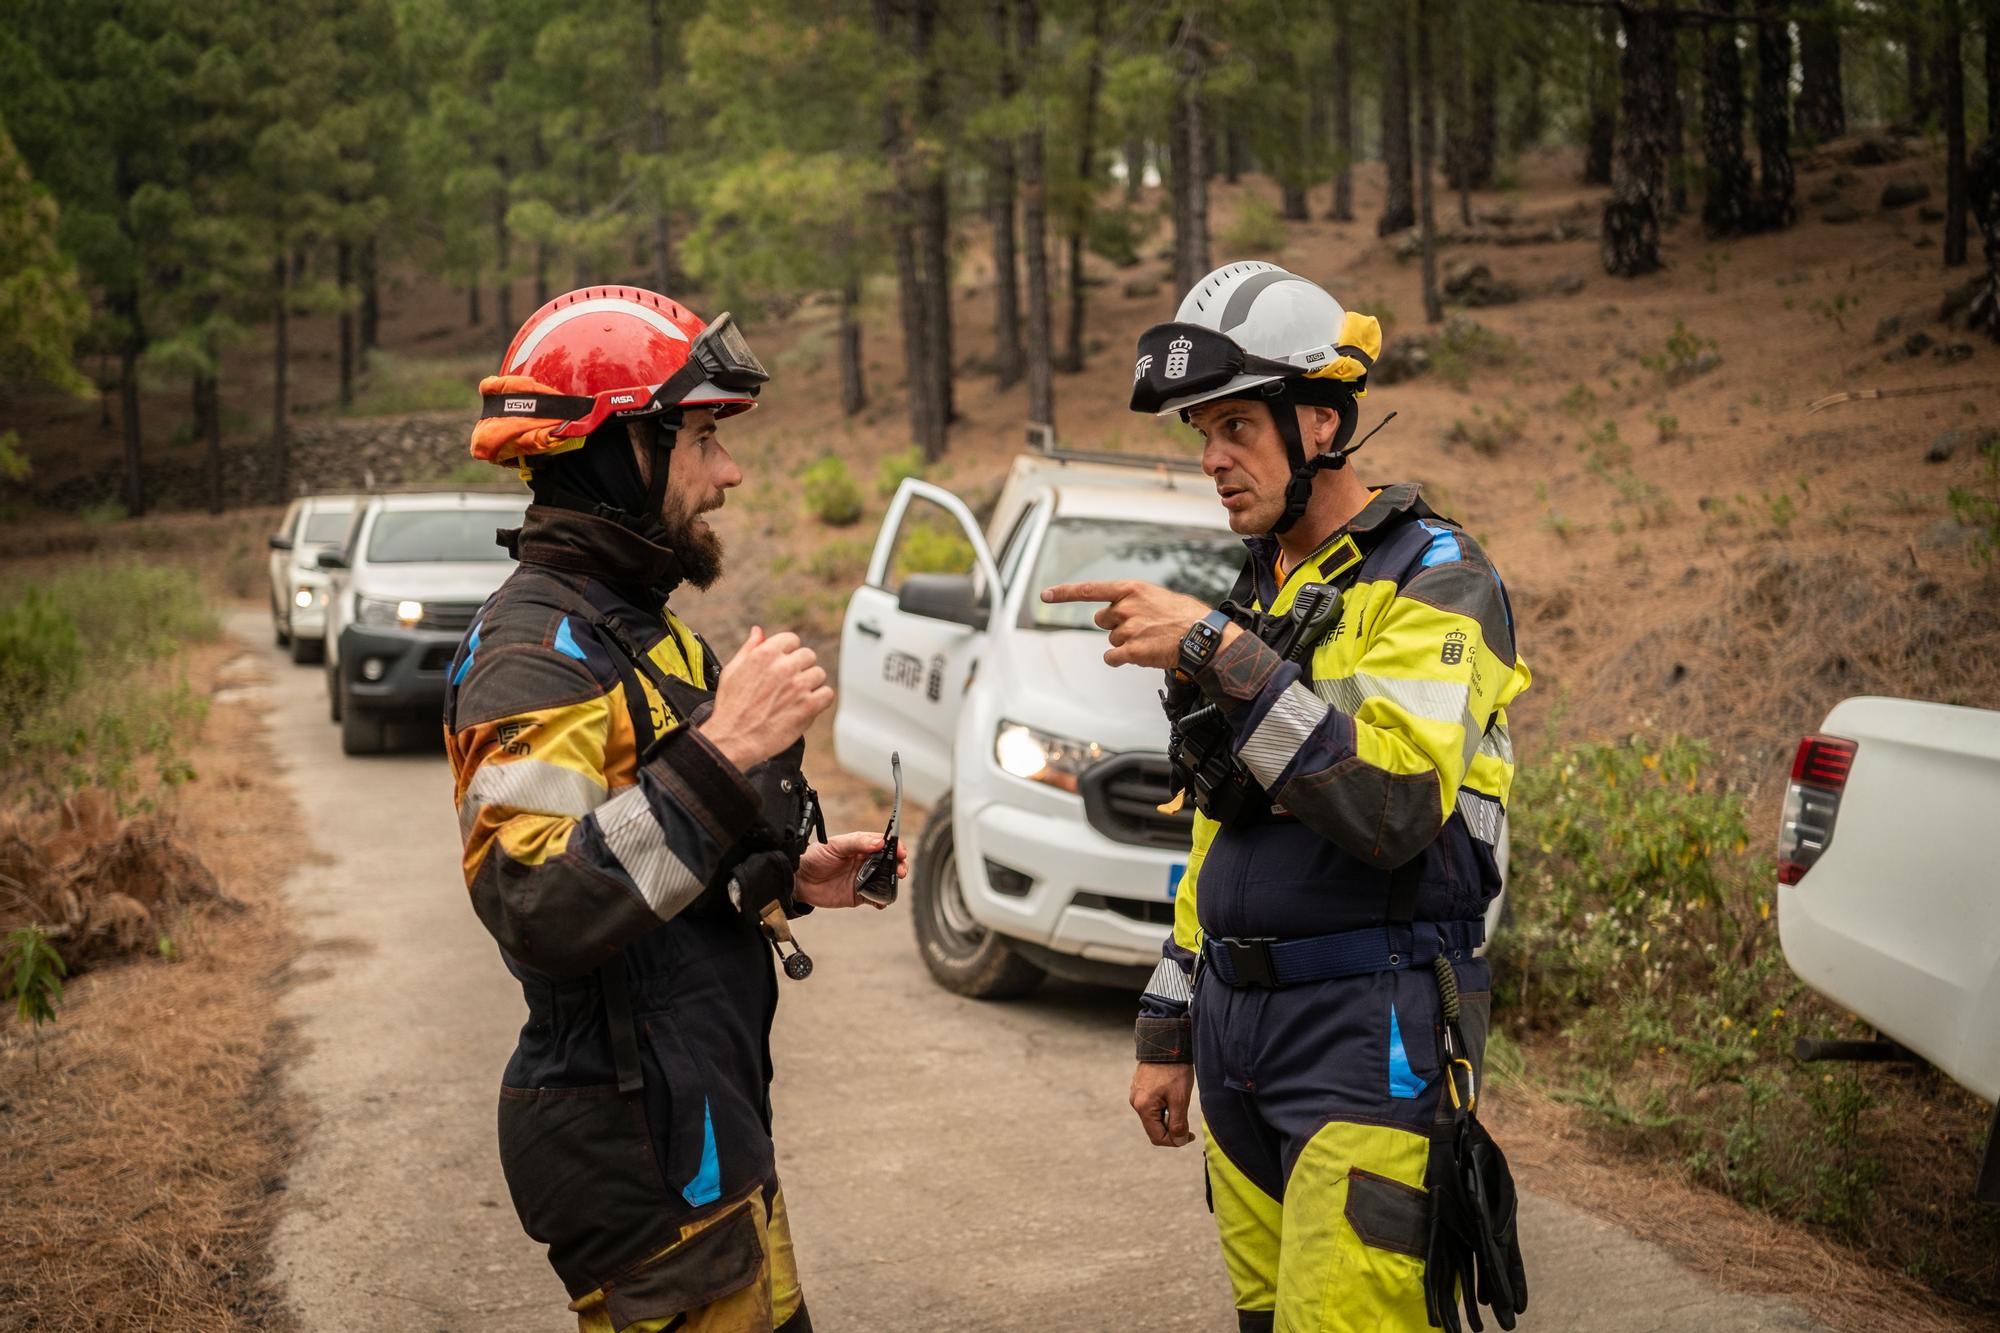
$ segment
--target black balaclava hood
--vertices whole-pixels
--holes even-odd
[[[662,415],[653,449],[651,486],[642,478],[625,421],[611,420],[593,431],[581,448],[550,456],[533,467],[530,484],[538,503],[590,513],[612,521],[657,544],[667,536],[660,518],[671,452],[679,421]]]

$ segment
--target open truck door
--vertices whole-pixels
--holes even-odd
[[[834,735],[837,762],[848,772],[886,786],[892,751],[899,751],[908,793],[917,803],[934,804],[952,788],[954,740],[960,708],[1002,595],[995,559],[970,511],[955,495],[937,486],[912,478],[903,481],[891,502],[873,550],[865,582],[851,597],[843,624]]]

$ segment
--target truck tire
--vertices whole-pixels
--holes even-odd
[[[911,877],[911,908],[919,953],[934,980],[945,989],[974,999],[1010,999],[1031,992],[1045,978],[1045,972],[1011,948],[1004,937],[975,922],[964,904],[954,855],[949,796],[934,806],[920,840]]]
[[[386,723],[379,715],[355,706],[350,700],[342,703],[341,738],[343,754],[350,756],[377,754],[385,748]]]
[[[339,671],[329,662],[325,675],[329,717],[330,721],[337,724],[343,721],[343,703]]]
[[[292,640],[287,625],[280,617],[280,609],[274,592],[270,598],[270,602],[275,644],[279,648],[286,648]]]
[[[324,639],[308,639],[292,634],[290,644],[290,654],[292,663],[300,665],[316,664],[324,660]]]

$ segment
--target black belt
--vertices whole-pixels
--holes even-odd
[[[1288,939],[1207,937],[1202,946],[1207,967],[1224,983],[1233,987],[1282,987],[1430,965],[1440,955],[1459,961],[1469,959],[1484,940],[1484,921],[1468,921],[1377,926],[1323,935]]]

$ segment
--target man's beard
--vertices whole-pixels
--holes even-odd
[[[662,543],[675,552],[684,581],[699,590],[707,590],[722,573],[724,550],[722,540],[711,528],[705,531],[696,527],[699,519],[696,513],[670,501],[662,514]]]

